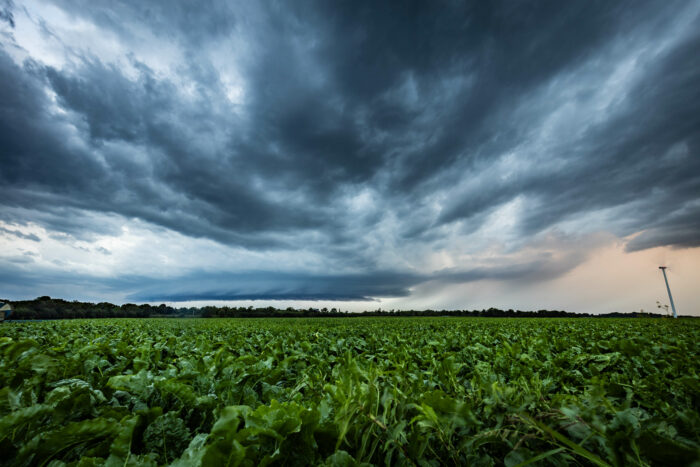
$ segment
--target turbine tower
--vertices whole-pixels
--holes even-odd
[[[665,270],[666,270],[666,266],[660,266],[659,269],[661,269],[663,274],[668,294],[673,313],[673,317],[676,318],[678,317],[676,311],[674,303],[670,289],[667,278]]]

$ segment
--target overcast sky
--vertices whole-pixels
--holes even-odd
[[[405,2],[273,1],[252,2],[82,1],[0,0],[0,297],[15,299],[44,296],[120,302],[193,302],[241,300],[243,304],[331,307],[354,310],[384,308],[542,308],[597,312],[655,310],[656,301],[669,302],[658,266],[666,263],[680,313],[700,315],[700,1]]]

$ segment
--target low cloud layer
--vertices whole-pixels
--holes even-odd
[[[5,2],[0,3],[0,240],[4,245],[0,263],[6,277],[25,278],[12,295],[41,295],[46,284],[68,284],[72,293],[103,287],[105,296],[137,301],[231,299],[367,300],[411,296],[419,284],[549,280],[567,273],[587,259],[602,237],[622,240],[628,253],[659,247],[692,248],[700,246],[700,61],[700,5],[696,2],[547,2],[529,5],[506,2],[449,5],[304,2],[262,4],[219,2],[202,9],[171,2]]]

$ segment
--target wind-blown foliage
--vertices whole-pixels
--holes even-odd
[[[700,326],[693,321],[649,320],[400,318],[353,319],[179,320],[158,319],[57,321],[33,323],[4,323],[0,329],[0,450],[7,465],[265,465],[270,464],[391,465],[689,465],[700,460]]]

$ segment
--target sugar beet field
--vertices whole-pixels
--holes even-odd
[[[10,323],[0,325],[0,452],[4,465],[206,465],[524,465],[697,465],[700,458],[700,322],[693,320],[623,319],[318,318],[314,319],[188,319],[82,320]]]

